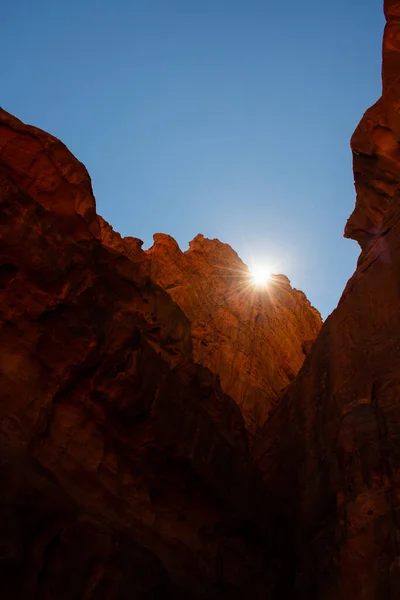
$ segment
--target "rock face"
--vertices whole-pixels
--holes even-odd
[[[357,240],[365,251],[382,234],[387,211],[397,191],[399,175],[399,159],[400,118],[398,110],[400,92],[399,73],[399,27],[399,3],[393,0],[385,0],[385,13],[388,20],[385,31],[383,45],[383,64],[382,73],[383,93],[378,102],[365,113],[351,140],[355,183],[357,195],[356,206],[346,225],[345,236]]]
[[[85,169],[57,139],[0,111],[0,478],[0,588],[2,597],[41,600],[110,600],[182,598],[266,598],[270,589],[269,543],[265,533],[266,496],[249,452],[246,432],[238,406],[222,392],[216,376],[193,361],[190,323],[171,297],[148,277],[148,262],[141,259],[140,242],[114,249],[101,243],[101,238],[119,238],[96,214],[90,179]]]
[[[189,245],[189,250],[182,252],[174,239],[166,234],[155,234],[154,244],[142,257],[147,260],[149,277],[162,287],[180,307],[188,318],[191,326],[194,360],[219,375],[222,389],[235,400],[242,412],[251,440],[256,438],[270,411],[275,407],[282,392],[296,376],[322,324],[320,315],[310,304],[303,293],[293,289],[285,276],[279,275],[273,277],[267,288],[256,288],[252,285],[248,269],[231,247],[216,240],[207,239],[199,234]],[[139,253],[140,241],[133,238],[121,238],[110,233],[110,227],[104,224],[103,243],[110,245],[131,256]]]
[[[356,207],[346,226],[346,235],[358,240],[362,249],[356,272],[349,281],[337,308],[325,323],[297,379],[265,427],[263,437],[256,449],[260,466],[273,492],[290,551],[285,558],[286,580],[292,582],[292,598],[308,600],[393,599],[400,597],[400,320],[400,119],[398,110],[400,102],[400,1],[385,1],[386,25],[383,47],[383,97],[365,114],[352,139],[357,197]]]
[[[312,307],[303,293],[292,288],[288,279],[282,275],[273,276],[267,288],[256,288],[251,282],[247,268],[230,246],[219,241],[207,239],[199,234],[189,245],[189,250],[183,253],[170,236],[158,234],[154,236],[154,245],[147,253],[151,260],[150,275],[153,280],[166,290],[187,316],[191,325],[194,359],[219,375],[223,390],[235,400],[240,407],[248,430],[252,438],[256,436],[283,391],[296,376],[310,347],[317,336],[322,324],[320,314]]]
[[[244,321],[240,281],[245,267],[228,246],[198,236],[184,254],[169,236],[156,236],[154,247],[144,253],[139,239],[121,237],[97,214],[88,173],[58,140],[0,111],[0,590],[4,597],[25,600],[237,599],[274,600],[394,600],[400,597],[400,123],[400,1],[385,0],[386,26],[383,48],[383,97],[366,113],[352,139],[357,202],[344,234],[359,241],[362,250],[355,273],[348,283],[336,310],[327,320],[310,350],[308,326],[316,334],[319,318],[283,276],[276,278],[267,297],[256,296]],[[277,394],[301,365],[300,346],[308,355],[297,377],[266,420]],[[279,310],[304,317],[301,327],[291,322],[283,336]],[[270,371],[248,363],[251,347],[274,369]],[[240,405],[255,443],[251,455]],[[292,354],[287,351],[285,334],[296,344]],[[213,370],[236,401],[225,395]],[[274,343],[265,340],[267,330],[277,334]],[[237,354],[227,340],[238,341]]]

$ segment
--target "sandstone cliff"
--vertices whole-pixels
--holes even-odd
[[[337,308],[325,323],[297,379],[264,429],[264,438],[257,447],[259,463],[270,488],[274,490],[276,505],[291,551],[285,558],[287,581],[292,580],[292,598],[328,600],[371,600],[400,598],[400,404],[398,392],[400,388],[400,150],[400,1],[385,0],[385,12],[387,19],[383,47],[383,97],[365,114],[352,139],[357,200],[355,209],[347,224],[345,234],[359,241],[362,249],[356,272],[349,281]]]
[[[239,403],[252,436],[267,415],[256,407],[260,396],[251,390],[268,387],[264,402],[274,402],[276,371],[260,384],[265,372],[253,370],[242,380],[251,335],[257,336],[257,346],[275,361],[275,347],[264,341],[262,322],[278,318],[271,295],[280,293],[284,310],[298,301],[312,311],[282,277],[256,310],[257,326],[237,327],[235,311],[243,310],[231,275],[224,267],[225,256],[243,266],[230,248],[198,236],[184,254],[168,236],[156,236],[154,248],[144,252],[138,239],[122,238],[97,216],[88,172],[58,140],[0,111],[0,504],[0,590],[5,598],[45,600],[211,599],[300,600],[394,600],[400,597],[400,285],[400,119],[400,1],[386,0],[382,98],[366,113],[352,139],[357,200],[344,234],[358,240],[362,250],[357,268],[333,314],[325,322],[296,379],[265,422],[252,450],[266,485],[261,483],[250,452]],[[240,361],[224,350],[224,336],[243,335]],[[308,331],[294,329],[287,333],[294,338],[299,368],[301,340],[308,340]],[[209,289],[224,302],[206,300],[201,281],[206,272]],[[222,385],[235,396],[236,403],[222,391],[217,377],[205,365],[220,374]],[[290,369],[277,369],[284,386],[290,378]],[[217,338],[204,326],[210,316]],[[238,374],[230,380],[229,360]],[[191,283],[184,281],[190,267]]]
[[[154,236],[154,245],[145,253],[140,250],[141,242],[134,238],[122,238],[113,232],[108,224],[103,221],[103,243],[117,249],[131,258],[135,256],[146,264],[150,278],[164,288],[189,319],[193,344],[193,359],[219,375],[222,388],[239,405],[252,440],[256,435],[283,391],[296,376],[312,343],[316,337],[321,326],[321,317],[302,293],[292,288],[288,279],[282,275],[273,276],[267,288],[257,288],[252,285],[248,269],[231,247],[216,240],[210,240],[198,235],[189,245],[189,250],[182,252],[175,240],[170,236],[161,233]]]
[[[166,290],[187,316],[191,325],[194,359],[219,375],[223,390],[235,400],[240,407],[250,434],[255,437],[284,390],[295,377],[304,361],[305,356],[316,337],[322,324],[320,315],[311,305],[303,293],[293,289],[284,275],[274,275],[266,288],[256,288],[251,282],[247,268],[230,246],[219,241],[207,239],[199,234],[189,245],[189,250],[183,253],[169,236],[157,234],[154,238],[154,244],[148,252],[151,262],[150,275],[153,280]]]
[[[131,244],[131,257],[100,243],[102,224],[96,214],[90,179],[85,169],[58,140],[0,110],[0,478],[0,589],[2,598],[46,600],[106,600],[184,598],[265,598],[270,585],[267,565],[268,539],[264,534],[265,495],[248,450],[247,436],[238,406],[222,392],[216,376],[193,361],[190,328],[187,318],[166,292],[148,278],[147,271]]]

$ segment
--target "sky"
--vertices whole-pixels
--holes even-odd
[[[344,226],[355,202],[349,140],[364,111],[380,97],[381,41],[384,23],[381,0],[301,0],[113,0],[70,0],[66,2],[35,0],[3,0],[0,24],[0,105],[19,118],[58,136],[90,171],[99,213],[120,233],[141,238],[149,248],[154,232],[170,233],[184,251],[197,233],[229,243],[247,264],[264,262],[290,278],[293,286],[304,291],[325,318],[335,308],[345,285],[354,270],[359,250],[355,241],[342,239]]]

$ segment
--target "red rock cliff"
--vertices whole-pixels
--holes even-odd
[[[248,269],[231,247],[216,240],[207,239],[199,234],[189,245],[189,250],[182,252],[174,239],[166,234],[155,234],[154,244],[143,256],[144,261],[147,257],[148,272],[152,280],[159,284],[183,310],[190,321],[194,360],[219,375],[223,390],[235,400],[239,406],[252,440],[264,423],[271,409],[275,407],[282,392],[296,376],[312,343],[317,335],[321,326],[321,317],[302,293],[292,288],[288,279],[282,275],[274,276],[266,289],[257,289],[251,284]],[[103,224],[103,242],[131,255],[139,252],[140,244],[133,238],[123,238],[111,234],[110,227]]]
[[[356,207],[346,226],[346,235],[358,240],[362,249],[356,272],[349,281],[337,308],[325,323],[297,379],[265,427],[264,438],[257,447],[259,462],[265,478],[274,494],[291,551],[286,557],[286,580],[292,582],[291,597],[299,599],[381,600],[400,597],[400,222],[400,1],[386,0],[385,7],[387,21],[383,45],[383,93],[381,99],[365,114],[352,139],[355,180],[357,194]]]
[[[383,94],[379,102],[364,116],[352,139],[357,202],[345,231],[363,247],[357,268],[333,314],[327,319],[298,376],[266,422],[253,450],[268,491],[261,485],[248,448],[247,434],[237,404],[221,391],[217,377],[193,360],[192,333],[195,355],[203,336],[201,303],[192,304],[181,280],[186,264],[208,271],[213,259],[204,246],[216,244],[198,237],[189,252],[181,253],[169,238],[158,238],[151,252],[143,253],[139,240],[122,238],[96,215],[90,180],[83,166],[54,138],[0,111],[0,478],[0,590],[5,598],[48,600],[208,599],[305,600],[393,600],[400,597],[400,331],[400,120],[400,1],[387,0],[383,60]],[[218,293],[230,288],[218,266],[209,286]],[[231,333],[235,304],[231,303],[225,315]],[[226,359],[220,354],[218,367],[224,380]],[[192,283],[197,295],[201,293],[200,278]],[[170,247],[168,262],[159,244]],[[232,251],[222,247],[219,258]],[[196,358],[207,364],[207,353]],[[192,325],[184,313],[196,316]],[[205,314],[214,315],[212,302]]]
[[[193,361],[190,328],[187,318],[166,292],[148,278],[147,270],[131,243],[129,255],[101,244],[100,235],[105,225],[97,218],[89,175],[59,140],[0,111],[0,472],[1,482],[0,541],[0,589],[2,598],[46,600],[106,600],[184,598],[265,598],[270,585],[267,558],[268,538],[263,537],[264,492],[249,453],[245,428],[237,405],[222,392],[216,377]]]

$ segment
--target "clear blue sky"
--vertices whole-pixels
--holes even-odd
[[[302,289],[325,317],[335,307],[346,282],[354,270],[359,248],[355,242],[341,239],[345,221],[353,209],[354,196],[349,139],[363,112],[380,96],[381,38],[384,25],[381,0],[285,0],[122,0],[41,1],[3,0],[0,23],[0,105],[20,118],[60,137],[91,172],[99,212],[121,233],[142,238],[150,247],[154,231],[172,234],[184,250],[197,232],[230,243],[246,262],[254,260],[272,262],[278,271],[287,274],[295,287]]]

